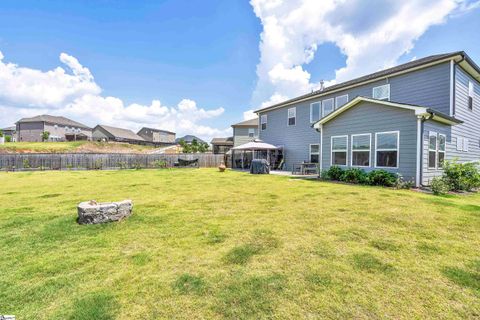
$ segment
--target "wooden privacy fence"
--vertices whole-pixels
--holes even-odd
[[[35,154],[0,154],[0,170],[8,171],[47,170],[90,170],[113,169],[130,169],[153,168],[166,168],[174,166],[178,159],[191,160],[198,159],[199,167],[217,167],[225,160],[223,155],[197,153],[198,154],[84,154],[80,153],[62,154],[45,154],[37,153]]]

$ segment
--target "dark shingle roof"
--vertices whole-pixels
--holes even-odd
[[[43,115],[39,115],[34,117],[28,118],[24,118],[20,119],[17,123],[26,122],[46,122],[60,125],[76,127],[87,129],[91,129],[91,128],[85,125],[75,121],[62,116]]]
[[[137,133],[137,134],[141,132],[141,130],[146,129],[150,130],[154,132],[160,132],[164,133],[173,134],[175,135],[177,133],[166,130],[153,128],[147,127],[142,127]]]
[[[258,125],[258,118],[253,118],[255,119],[246,120],[232,125],[232,127],[257,127]]]
[[[132,140],[144,141],[144,139],[136,134],[132,131],[128,129],[120,128],[104,125],[98,125],[94,128],[100,127],[102,128],[113,136],[117,138]]]
[[[194,139],[198,141],[196,142],[206,143],[205,141],[193,135],[186,135],[183,137],[178,138],[174,141],[177,143],[179,143],[182,139],[187,143],[191,143]]]
[[[221,145],[233,145],[233,137],[228,137],[226,138],[214,138],[211,140],[211,144],[214,145],[214,144]]]
[[[12,127],[7,127],[0,130],[7,131],[14,131],[16,130],[16,126],[10,126]]]
[[[328,87],[322,90],[319,90],[303,95],[297,97],[262,109],[255,110],[255,112],[270,110],[277,107],[303,99],[316,96],[316,95],[323,94],[346,87],[383,77],[399,72],[404,71],[438,61],[453,57],[460,55],[464,56],[467,60],[471,61],[464,51],[457,51],[449,53],[433,55],[412,61],[390,68],[360,77]]]

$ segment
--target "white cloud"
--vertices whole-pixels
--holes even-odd
[[[384,0],[323,0],[250,0],[256,16],[260,19],[263,26],[260,45],[260,61],[257,67],[258,82],[253,97],[254,105],[267,106],[278,101],[278,97],[290,98],[318,89],[319,84],[310,82],[310,75],[303,67],[314,59],[318,47],[326,42],[334,43],[346,57],[346,66],[335,71],[335,79],[325,79],[327,86],[395,65],[400,57],[412,49],[416,40],[426,32],[431,26],[443,23],[450,17],[472,10],[480,6],[480,1],[456,0],[414,0],[410,1]]]
[[[220,129],[200,124],[204,120],[220,117],[224,112],[224,108],[209,109],[199,108],[193,100],[183,99],[174,107],[163,106],[159,100],[153,100],[150,105],[145,105],[134,103],[127,105],[119,98],[101,95],[101,88],[95,83],[94,78],[89,69],[83,66],[76,58],[65,53],[61,53],[60,61],[68,67],[68,71],[60,67],[45,72],[4,62],[4,56],[0,51],[0,101],[1,123],[6,126],[12,124],[20,118],[47,113],[58,115],[63,115],[92,126],[100,123],[129,128],[136,131],[143,126],[150,126],[176,131],[178,136],[185,134],[193,134],[209,141],[213,136],[225,136],[231,134],[231,130],[228,126]]]

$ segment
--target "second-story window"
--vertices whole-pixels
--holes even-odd
[[[248,131],[248,135],[251,139],[252,138],[255,136],[255,129],[253,128],[249,128]]]
[[[373,88],[372,92],[372,96],[374,99],[383,100],[390,100],[390,84],[385,84],[387,85],[378,86]]]
[[[332,97],[331,99],[327,99],[322,101],[322,111],[323,115],[322,116],[324,117],[330,113],[334,110],[334,100]]]
[[[310,105],[310,122],[313,123],[321,119],[321,102],[315,102]]]
[[[296,123],[296,107],[293,107],[288,109],[288,126],[294,126]]]
[[[262,131],[267,129],[267,115],[262,115],[261,118],[261,129]]]
[[[474,83],[470,81],[469,82],[468,99],[468,108],[472,110],[473,110],[474,91]]]
[[[348,94],[344,95],[338,96],[335,98],[335,109],[337,109],[346,104],[346,102],[347,104],[349,99]]]

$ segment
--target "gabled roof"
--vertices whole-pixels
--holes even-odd
[[[246,120],[232,125],[232,127],[258,127],[258,118],[253,118],[255,119]]]
[[[386,77],[413,71],[419,69],[451,60],[455,60],[459,64],[480,82],[480,69],[464,51],[457,51],[449,53],[433,55],[419,59],[390,68],[373,73],[344,82],[319,90],[287,100],[283,102],[261,109],[255,110],[255,113],[263,112],[285,106],[300,101],[323,96],[337,91],[344,90],[350,87],[355,87],[367,83],[380,80]]]
[[[147,127],[142,127],[137,133],[137,134],[141,132],[144,129],[150,130],[154,132],[158,132],[172,134],[176,135],[175,134],[177,133],[166,130],[153,128]]]
[[[226,138],[214,138],[211,140],[211,144],[214,145],[233,145],[233,137],[228,137]]]
[[[7,131],[14,131],[16,130],[16,126],[10,126],[12,127],[8,127],[1,129],[0,130]]]
[[[62,116],[56,116],[48,115],[44,114],[46,115],[40,115],[33,117],[20,119],[17,123],[34,122],[46,122],[54,124],[62,125],[66,126],[77,127],[87,129],[91,129],[91,128],[85,125],[75,121]]]
[[[182,140],[183,140],[187,143],[191,143],[194,139],[198,141],[196,142],[202,143],[206,143],[205,141],[193,135],[186,135],[182,137],[176,139],[175,142],[178,143]]]
[[[348,110],[358,105],[362,102],[367,102],[386,106],[399,108],[406,109],[414,111],[416,115],[429,116],[433,120],[453,125],[457,124],[462,123],[462,121],[439,112],[432,109],[420,106],[408,104],[375,99],[364,97],[359,96],[343,106],[313,124],[312,127],[316,128],[320,128],[324,124],[335,118],[339,115]]]
[[[144,139],[136,134],[132,131],[128,129],[120,128],[104,125],[98,125],[93,129],[101,128],[116,138],[131,140],[145,141]]]

